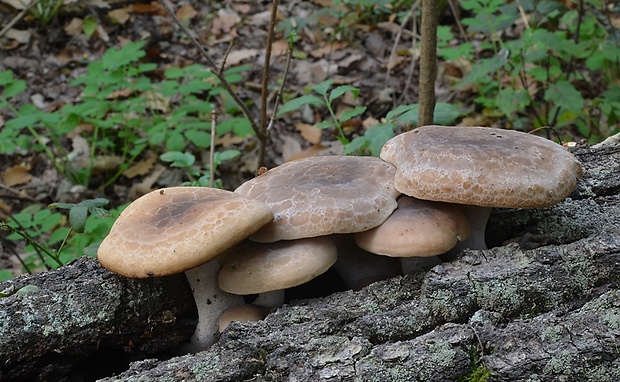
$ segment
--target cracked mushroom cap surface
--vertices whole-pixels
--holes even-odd
[[[575,188],[582,171],[578,160],[560,145],[544,138],[522,132],[483,127],[460,126],[452,127],[431,125],[421,127],[394,137],[383,146],[380,157],[396,166],[395,187],[404,194],[421,199],[490,207],[535,208],[553,205],[565,199]]]
[[[172,187],[153,191],[132,202],[120,215],[113,225],[109,234],[102,242],[98,250],[98,259],[103,267],[125,276],[138,278],[155,277],[179,273],[206,263],[243,240],[253,232],[273,219],[273,215],[268,206],[258,201],[245,198],[230,191],[201,187]]]
[[[263,202],[271,208],[274,214],[274,220],[249,237],[253,241],[270,242],[320,236],[336,233],[349,233],[367,230],[383,223],[397,206],[396,198],[400,193],[395,189],[393,181],[396,170],[394,166],[378,158],[364,157],[327,156],[306,158],[285,163],[241,185],[234,193]]]
[[[470,236],[470,228],[466,217],[457,204],[445,203],[422,200],[403,195],[398,200],[398,207],[384,223],[368,231],[354,234],[354,240],[359,247],[365,250],[376,254],[393,257],[427,257],[439,255],[445,253],[454,247],[458,242]]]
[[[319,237],[281,241],[270,243],[259,243],[248,241],[243,242],[225,254],[218,278],[220,288],[229,293],[241,295],[256,294],[285,289],[303,284],[313,279],[328,270],[335,262],[337,258],[337,251],[336,246],[330,237]]]

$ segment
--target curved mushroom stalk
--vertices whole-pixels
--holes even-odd
[[[396,259],[371,253],[357,246],[354,241],[352,235],[332,235],[332,238],[336,244],[338,252],[338,258],[333,266],[348,289],[358,290],[375,281],[382,280],[400,275],[401,273],[399,263]]]
[[[469,223],[471,233],[469,237],[457,243],[455,247],[449,252],[456,253],[463,249],[479,249],[483,250],[488,248],[485,239],[485,233],[486,227],[492,208],[490,207],[485,207],[470,205],[460,205],[461,209],[465,215]]]
[[[186,271],[185,274],[192,289],[197,306],[199,319],[198,324],[189,344],[186,345],[180,350],[193,353],[206,349],[218,340],[219,336],[219,329],[218,324],[220,316],[227,310],[236,306],[243,305],[245,302],[242,296],[235,295],[225,292],[219,288],[217,281],[218,274],[221,268],[219,261],[210,261],[201,266]]]

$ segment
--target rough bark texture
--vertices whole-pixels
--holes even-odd
[[[491,372],[490,381],[620,381],[620,194],[620,145],[598,149],[580,148],[574,151],[584,166],[584,177],[571,198],[554,207],[537,210],[503,210],[494,212],[488,228],[488,240],[498,246],[486,251],[464,251],[458,258],[437,266],[425,274],[411,275],[378,282],[358,291],[338,292],[322,298],[292,302],[269,315],[263,322],[233,324],[212,348],[204,352],[164,360],[150,359],[131,363],[129,370],[103,381],[243,381],[454,381]],[[0,299],[0,337],[0,360],[10,355],[12,371],[37,360],[26,354],[15,355],[18,350],[40,347],[52,338],[57,344],[47,348],[59,350],[55,363],[85,355],[99,344],[112,342],[111,337],[123,337],[115,344],[118,349],[132,344],[148,345],[144,329],[148,317],[162,317],[166,308],[160,300],[169,280],[140,283],[113,276],[98,268],[92,260],[82,260],[79,275],[58,278],[63,282],[51,292],[45,275],[20,279],[20,285],[37,283],[46,294],[36,297],[42,292]],[[90,295],[73,294],[86,285],[103,296],[114,296],[108,303],[99,303]],[[50,312],[55,301],[65,305],[64,320],[56,320]],[[35,322],[15,312],[43,312]],[[175,347],[178,341],[156,342],[156,348]],[[175,326],[160,325],[159,334]],[[184,285],[178,297],[189,293]],[[85,339],[80,333],[87,330],[91,334]],[[65,320],[76,322],[66,327]],[[64,269],[54,273],[72,272]],[[83,280],[93,278],[93,284]]]
[[[17,379],[51,381],[61,381],[77,376],[90,380],[107,375],[113,370],[122,371],[131,360],[142,359],[146,356],[157,356],[187,341],[192,334],[196,323],[197,313],[191,292],[184,275],[148,280],[128,279],[111,273],[101,268],[93,258],[83,258],[63,268],[34,276],[22,277],[0,284],[0,291],[15,291],[25,287],[37,286],[38,290],[22,295],[18,292],[0,299],[0,381]]]

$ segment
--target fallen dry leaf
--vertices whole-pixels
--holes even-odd
[[[133,165],[123,172],[124,176],[130,179],[138,176],[147,174],[153,167],[159,158],[154,153],[150,152],[147,158],[140,161]]]
[[[237,23],[241,21],[239,15],[229,10],[224,9],[220,9],[218,12],[218,16],[213,20],[211,32],[217,36],[230,33]]]
[[[182,23],[187,24],[191,19],[195,17],[198,13],[190,4],[184,4],[178,8],[176,12],[176,16],[179,18]]]
[[[167,11],[163,7],[158,1],[153,1],[149,4],[139,3],[134,3],[128,7],[129,11],[135,13],[139,14],[160,15],[167,15]]]
[[[29,166],[21,165],[15,165],[5,170],[2,175],[2,180],[5,186],[11,187],[22,184],[28,183],[32,178],[32,176],[29,172]]]
[[[84,21],[82,20],[84,19],[73,17],[70,22],[64,26],[64,30],[67,35],[72,36],[77,36],[81,34],[82,34]]]
[[[119,9],[110,10],[112,11],[108,12],[108,17],[114,22],[122,25],[126,23],[130,18],[130,16],[129,12],[127,8],[117,8]]]
[[[119,166],[121,162],[121,158],[119,156],[111,155],[98,155],[95,159],[92,165],[92,169],[91,170],[92,174],[98,174],[113,170]]]
[[[0,218],[1,220],[5,220],[11,213],[11,207],[7,204],[4,201],[0,200]]]
[[[229,53],[229,54],[226,58],[226,67],[234,66],[242,62],[243,60],[253,58],[259,54],[259,49],[239,49],[241,50],[236,50]]]
[[[242,143],[244,140],[244,138],[237,135],[229,134],[231,133],[227,133],[222,136],[216,138],[216,143],[217,145],[221,145],[223,147],[230,147],[231,145],[238,144]]]
[[[7,38],[15,40],[21,44],[25,44],[29,42],[32,35],[32,32],[29,30],[20,30],[12,28],[7,31],[6,31],[5,35]]]
[[[327,148],[326,146],[320,145],[314,145],[297,153],[289,158],[289,161],[305,158],[310,157],[318,156],[322,154]]]
[[[296,123],[295,126],[302,136],[305,139],[309,142],[315,145],[321,142],[322,130],[312,125],[304,123]]]
[[[344,48],[348,45],[346,42],[330,42],[317,49],[312,50],[309,54],[315,58],[320,58],[333,52]]]

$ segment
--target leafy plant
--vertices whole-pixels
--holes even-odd
[[[23,251],[26,255],[19,258],[27,272],[31,272],[46,268],[55,268],[85,254],[89,245],[98,244],[108,232],[112,223],[112,219],[101,219],[113,216],[103,208],[109,202],[105,199],[98,198],[96,199],[86,200],[76,204],[66,203],[55,203],[46,208],[39,204],[34,204],[27,207],[19,213],[11,215],[8,223],[0,222],[0,228],[8,232],[7,240],[26,241]],[[69,225],[66,216],[56,211],[58,209],[69,209]],[[0,277],[7,278],[12,274],[8,271],[3,273]]]
[[[439,39],[444,44],[439,54],[447,60],[455,59],[461,54],[470,57],[475,53],[479,57],[473,70],[467,74],[456,87],[471,88],[479,94],[474,101],[483,108],[482,113],[486,116],[518,129],[527,130],[545,126],[557,128],[570,128],[576,133],[594,142],[618,129],[620,111],[620,90],[612,80],[620,75],[620,41],[609,20],[602,16],[607,12],[602,3],[593,0],[580,2],[576,8],[568,8],[560,2],[550,1],[528,1],[508,3],[497,0],[463,0],[460,5],[471,14],[462,21],[470,33],[481,33],[487,36],[489,42],[482,44],[477,52],[473,52],[473,45],[465,44],[456,48],[445,48],[450,35],[445,29],[439,33]],[[530,15],[529,24],[519,37],[511,40],[501,38],[499,32],[511,27],[520,18],[519,5]]]
[[[74,80],[70,85],[83,87],[81,99],[74,104],[65,105],[56,111],[45,112],[30,104],[25,104],[17,109],[12,106],[11,100],[25,89],[25,82],[14,78],[11,71],[0,72],[0,85],[5,86],[0,96],[0,110],[6,107],[15,117],[9,119],[0,133],[0,153],[11,154],[20,151],[34,150],[44,153],[60,172],[75,183],[89,186],[98,157],[116,157],[120,165],[104,175],[102,188],[115,182],[146,148],[163,146],[170,151],[208,148],[210,144],[210,115],[215,97],[220,97],[228,113],[235,114],[239,111],[231,104],[227,104],[227,93],[219,85],[219,81],[213,73],[201,65],[192,65],[182,68],[169,68],[164,74],[164,81],[152,82],[150,74],[156,68],[155,64],[139,62],[145,55],[142,42],[125,44],[121,49],[109,49],[100,60],[89,64],[85,75]],[[248,121],[242,118],[232,118],[217,130],[218,136],[229,132],[244,137],[254,132]],[[88,152],[80,153],[70,152],[64,143],[67,134],[77,132],[88,142]],[[241,81],[248,65],[228,69],[224,75],[227,81],[234,83]],[[85,159],[81,162],[75,159],[80,155]],[[32,137],[36,143],[32,145]]]
[[[219,165],[224,162],[237,158],[242,152],[230,149],[229,150],[219,151],[214,153],[213,162],[201,168],[195,164],[195,157],[192,153],[184,152],[170,151],[159,156],[162,161],[170,163],[170,166],[184,169],[187,176],[190,180],[181,184],[185,186],[196,186],[209,187],[211,183],[210,170],[209,166],[213,166],[213,172],[216,172]],[[214,187],[219,188],[223,187],[221,179],[214,179]]]
[[[356,106],[343,112],[337,116],[334,107],[334,101],[341,97],[349,91],[356,99],[359,95],[359,89],[349,85],[341,85],[330,90],[334,80],[330,79],[310,87],[305,90],[307,94],[291,100],[282,105],[278,112],[279,116],[292,111],[297,110],[306,105],[323,106],[329,111],[330,118],[316,125],[316,127],[323,129],[331,128],[335,127],[339,133],[338,138],[344,145],[349,143],[342,127],[344,122],[348,121],[360,115],[366,110],[366,106]]]

